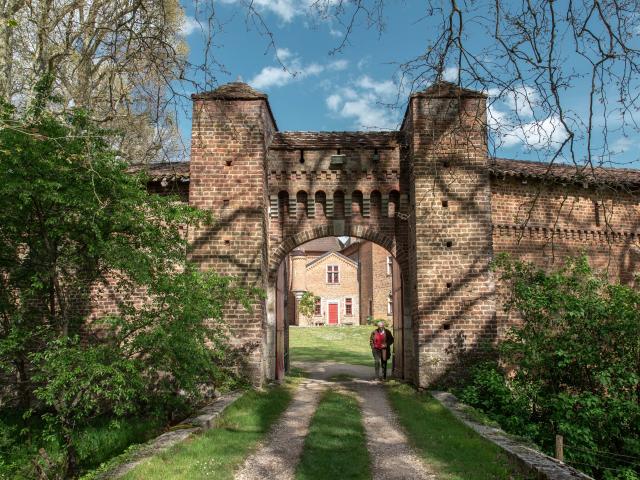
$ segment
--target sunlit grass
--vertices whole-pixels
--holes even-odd
[[[258,443],[266,434],[275,421],[280,417],[292,399],[292,385],[282,385],[261,391],[250,391],[225,410],[216,427],[201,435],[196,436],[146,461],[124,476],[124,480],[185,479],[232,479],[235,470],[256,447]]]
[[[486,440],[458,420],[434,398],[430,394],[419,392],[407,385],[392,382],[386,386],[390,400],[411,442],[426,463],[438,472],[438,478],[444,480],[510,480],[523,479],[527,477],[514,472],[506,454],[497,446]]]
[[[359,404],[353,395],[340,393],[329,390],[323,394],[318,408],[311,422],[309,433],[305,441],[302,458],[296,472],[296,480],[352,479],[367,480],[371,478],[370,464],[366,441]]]
[[[370,326],[324,326],[322,327],[290,327],[289,336],[290,361],[306,361],[310,362],[323,361],[333,361],[341,363],[370,366],[374,364],[369,343],[369,336],[374,327]]]

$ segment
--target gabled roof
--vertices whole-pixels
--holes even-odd
[[[327,252],[327,253],[319,257],[308,263],[307,262],[306,269],[310,268],[321,262],[328,257],[333,255],[335,256],[356,268],[358,267],[358,263],[351,259],[337,252]]]

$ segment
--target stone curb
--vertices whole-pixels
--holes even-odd
[[[215,421],[227,407],[234,403],[244,392],[239,391],[223,395],[217,398],[211,403],[204,407],[194,416],[182,421],[171,430],[162,434],[146,443],[138,450],[133,455],[129,460],[122,464],[116,466],[106,472],[99,475],[97,479],[104,480],[119,479],[144,461],[167,450],[173,446],[185,440],[195,434],[211,429],[215,426]]]
[[[432,390],[431,395],[453,414],[457,418],[480,435],[503,449],[515,463],[527,473],[533,474],[535,479],[542,480],[594,480],[593,478],[543,453],[529,447],[513,439],[505,432],[498,428],[484,425],[472,419],[465,411],[466,405],[462,403],[451,393]]]

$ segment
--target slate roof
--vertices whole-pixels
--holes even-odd
[[[368,148],[394,148],[400,141],[401,137],[401,133],[396,131],[382,132],[339,132],[280,132],[276,133],[270,146],[271,149],[330,149],[359,147]]]

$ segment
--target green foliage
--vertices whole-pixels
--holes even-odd
[[[462,392],[462,400],[488,413],[508,430],[528,437],[550,453],[553,449],[555,434],[563,434],[566,444],[565,455],[569,463],[600,478],[638,478],[640,458],[640,292],[628,286],[609,283],[591,269],[585,257],[571,258],[559,271],[547,273],[531,265],[502,256],[495,263],[511,292],[507,308],[516,310],[523,322],[514,328],[500,347],[501,364],[485,364],[474,369],[472,382]]]
[[[508,457],[498,446],[486,440],[456,419],[452,414],[428,393],[417,392],[411,386],[392,381],[386,385],[390,401],[411,442],[427,465],[431,466],[436,473],[438,479],[451,480],[514,480],[524,478],[515,473]]]
[[[303,294],[298,303],[298,307],[299,311],[304,317],[308,318],[312,317],[315,311],[315,303],[318,298],[311,292],[307,291],[303,293]]]
[[[246,457],[266,435],[271,427],[286,409],[292,398],[292,387],[288,383],[259,391],[251,390],[226,409],[214,428],[188,442],[183,442],[141,464],[124,476],[124,480],[139,480],[204,479],[213,478],[221,480],[232,480],[237,469]]]
[[[221,320],[224,306],[231,299],[247,306],[255,292],[246,292],[212,272],[200,272],[186,261],[187,244],[182,228],[209,221],[208,215],[168,197],[147,194],[144,175],[132,175],[113,147],[118,138],[95,127],[82,111],[63,116],[51,114],[44,108],[51,100],[46,95],[50,82],[46,79],[36,87],[40,93],[26,117],[18,117],[10,106],[1,105],[0,125],[0,374],[9,382],[2,390],[14,393],[0,403],[46,421],[48,437],[22,435],[45,445],[60,445],[64,463],[61,469],[49,446],[41,453],[42,475],[75,475],[82,460],[76,433],[90,426],[94,419],[104,416],[117,418],[132,414],[168,415],[201,398],[204,393],[231,381],[234,359],[227,342],[227,329]],[[103,318],[91,318],[92,299],[96,294],[119,300],[119,313]],[[4,428],[0,440],[6,442]]]

